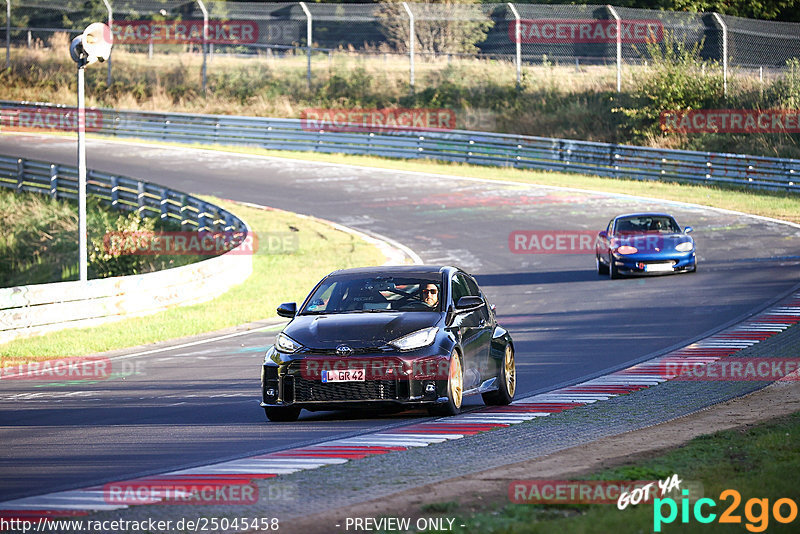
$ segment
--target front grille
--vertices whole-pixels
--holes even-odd
[[[397,399],[397,388],[396,381],[380,380],[357,382],[321,383],[321,381],[311,380],[295,376],[294,385],[294,397],[296,402],[333,401],[361,401]]]
[[[379,354],[393,349],[385,347],[363,347],[361,348],[353,348],[351,353],[347,356],[370,354]],[[321,348],[306,348],[304,353],[315,356],[319,355],[336,356],[342,357],[337,352],[335,348],[329,348],[325,349]]]

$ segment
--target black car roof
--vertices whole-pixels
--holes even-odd
[[[428,265],[403,265],[401,266],[380,266],[345,269],[334,271],[328,276],[367,275],[402,275],[406,276],[411,275],[433,275],[440,274],[449,270],[458,270],[450,266]]]

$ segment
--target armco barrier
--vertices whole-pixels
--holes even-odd
[[[720,153],[662,149],[571,140],[459,130],[447,130],[418,132],[374,129],[370,131],[338,132],[311,128],[300,120],[216,115],[178,114],[98,109],[93,111],[96,124],[95,133],[119,137],[187,143],[257,146],[268,149],[354,154],[404,158],[426,158],[474,164],[568,172],[620,178],[727,184],[800,193],[800,160]],[[68,108],[46,104],[0,101],[0,126],[20,123],[17,119],[20,113],[37,110],[41,113],[51,112],[59,116],[71,113]]]
[[[32,285],[0,289],[0,343],[23,337],[71,327],[84,327],[132,316],[149,314],[175,306],[197,303],[216,297],[247,278],[252,273],[252,255],[235,251],[185,266],[145,274],[93,280]],[[150,183],[90,170],[87,176],[87,190],[121,210],[136,211],[142,216],[156,216],[177,221],[187,230],[232,231],[250,231],[245,222],[220,207],[192,196]],[[77,198],[77,168],[48,163],[0,156],[0,187],[49,195],[55,198]]]

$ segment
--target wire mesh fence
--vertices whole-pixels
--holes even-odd
[[[621,70],[645,65],[678,46],[696,49],[701,58],[761,75],[786,68],[787,62],[800,56],[800,24],[754,20],[703,13],[670,12],[599,5],[549,5],[504,3],[402,2],[338,4],[330,3],[226,2],[221,0],[8,0],[0,18],[0,30],[6,34],[7,49],[48,45],[55,33],[77,34],[91,22],[112,20],[116,50],[152,55],[190,53],[212,57],[220,55],[285,57],[307,59],[308,83],[326,78],[330,65],[339,56],[407,63],[409,82],[413,86],[415,71],[445,67],[451,62],[461,60],[489,60],[509,63],[508,76],[514,77],[514,63],[523,69],[544,65],[604,66]]]

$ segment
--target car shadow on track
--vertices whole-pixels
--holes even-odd
[[[596,270],[590,269],[582,269],[580,270],[550,271],[511,273],[506,273],[475,275],[476,279],[481,286],[500,286],[535,285],[577,282],[589,282],[608,278],[598,276]]]

